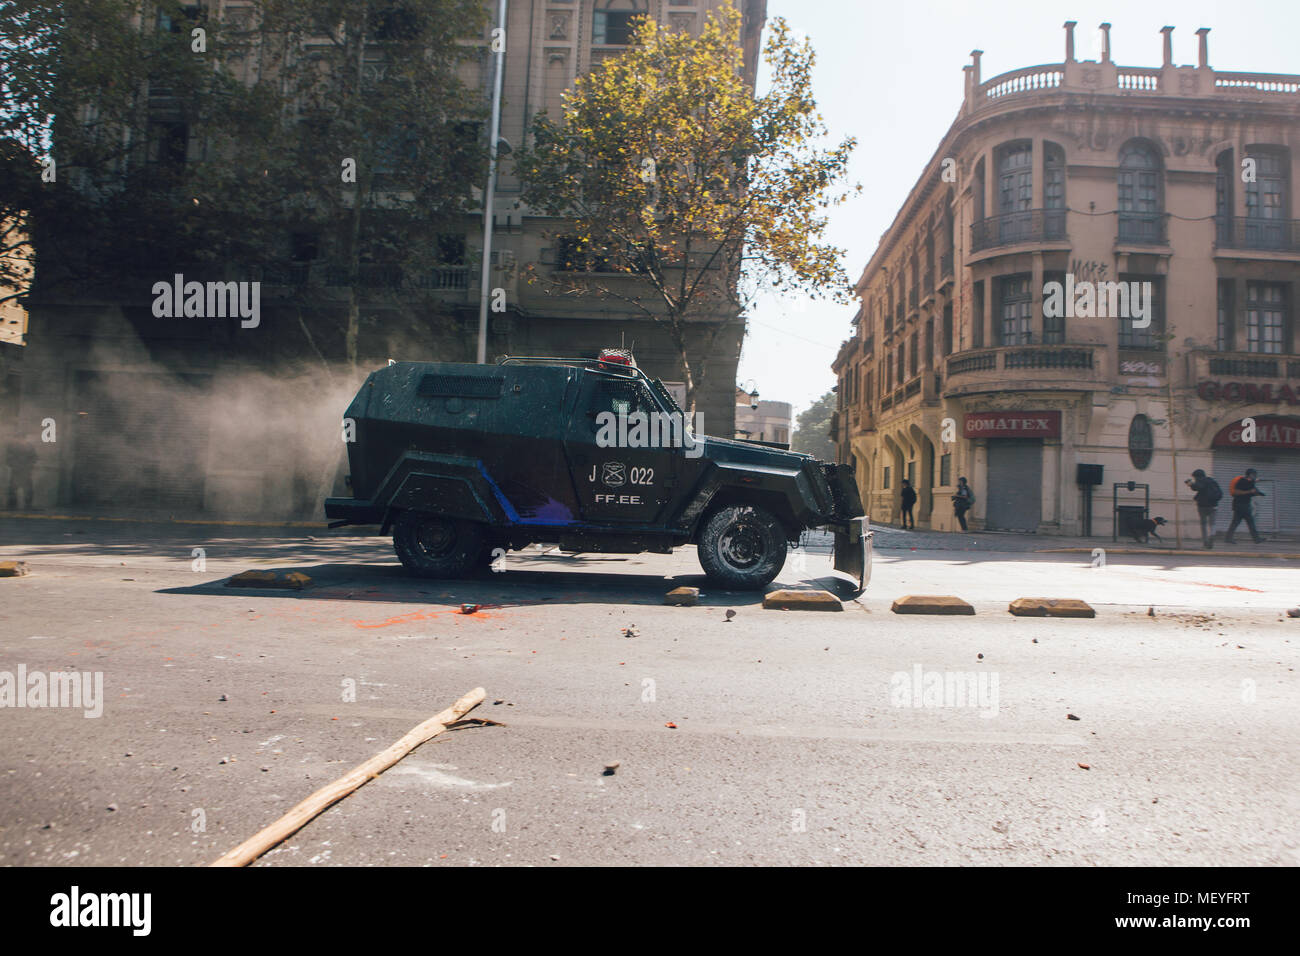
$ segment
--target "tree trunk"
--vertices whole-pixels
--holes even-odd
[[[685,332],[680,324],[680,320],[674,318],[669,320],[674,343],[678,351],[679,357],[683,371],[684,381],[686,390],[684,411],[693,418],[696,410],[696,398],[701,382],[696,377],[689,358],[685,338]]]
[[[363,157],[358,156],[347,242],[349,287],[347,324],[345,339],[345,355],[349,369],[355,369],[358,355],[359,321],[359,270],[362,203],[369,180],[369,164],[362,161]],[[357,47],[355,85],[350,95],[353,102],[352,116],[358,116],[357,104],[361,96],[364,79],[365,23],[364,9],[361,14],[361,22],[350,35],[355,35]]]

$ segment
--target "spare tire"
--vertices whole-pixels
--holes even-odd
[[[407,510],[399,516],[394,526],[393,540],[396,554],[408,571],[417,576],[437,578],[462,576],[473,567],[484,547],[485,538],[484,527],[479,523]]]
[[[784,528],[774,515],[761,507],[749,505],[731,505],[718,510],[707,519],[697,538],[697,547],[700,563],[709,578],[723,587],[735,589],[761,589],[771,582],[785,565],[787,543]]]

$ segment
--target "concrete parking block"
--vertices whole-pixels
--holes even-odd
[[[971,615],[975,613],[973,606],[958,597],[947,595],[907,595],[894,601],[890,609],[895,613],[906,614],[954,615]]]
[[[698,604],[699,594],[699,588],[683,586],[669,591],[665,596],[665,604],[677,606],[694,606]]]
[[[1075,599],[1019,598],[1010,603],[1009,610],[1012,615],[1019,616],[1082,618],[1092,618],[1096,616],[1095,610],[1083,600]]]
[[[783,589],[770,592],[764,595],[763,606],[767,609],[825,611],[843,611],[843,606],[839,599],[825,590],[810,589],[806,590],[796,589]]]
[[[26,575],[30,573],[26,562],[9,560],[11,561],[0,561],[0,577],[14,577]]]
[[[312,586],[312,578],[300,572],[264,571],[250,570],[232,576],[226,584],[227,587],[300,590]]]

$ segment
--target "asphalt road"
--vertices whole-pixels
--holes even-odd
[[[198,865],[212,860],[476,685],[488,699],[473,715],[501,723],[451,729],[316,819],[257,865],[956,864],[1300,864],[1300,701],[1296,673],[1300,585],[1293,561],[1117,554],[1098,567],[1086,553],[881,551],[869,590],[838,614],[763,610],[758,595],[710,590],[689,549],[672,556],[509,555],[504,571],[457,583],[406,579],[385,540],[336,533],[95,522],[0,520],[0,559],[27,560],[31,575],[0,580],[0,672],[103,672],[102,716],[71,707],[0,708],[0,865]],[[1011,618],[1005,604],[1019,596],[1082,597],[1098,609],[1094,621]],[[247,592],[222,586],[229,574],[248,569],[304,570],[317,584],[304,592]],[[906,593],[956,593],[976,605],[973,618],[893,615],[890,601]],[[820,553],[794,554],[778,584],[840,587]],[[681,583],[704,587],[700,607],[664,607],[663,592]]]

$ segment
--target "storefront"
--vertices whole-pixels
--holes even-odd
[[[1238,419],[1221,428],[1212,439],[1212,473],[1227,494],[1230,481],[1250,467],[1258,472],[1258,488],[1264,495],[1254,500],[1257,529],[1262,533],[1300,534],[1300,417],[1278,416],[1254,416],[1254,433]]]
[[[983,491],[983,505],[976,504],[983,515],[985,528],[991,530],[1036,532],[1043,517],[1044,442],[1059,441],[1061,434],[1061,412],[1057,410],[967,412],[964,422],[964,438],[986,442],[986,474]]]

